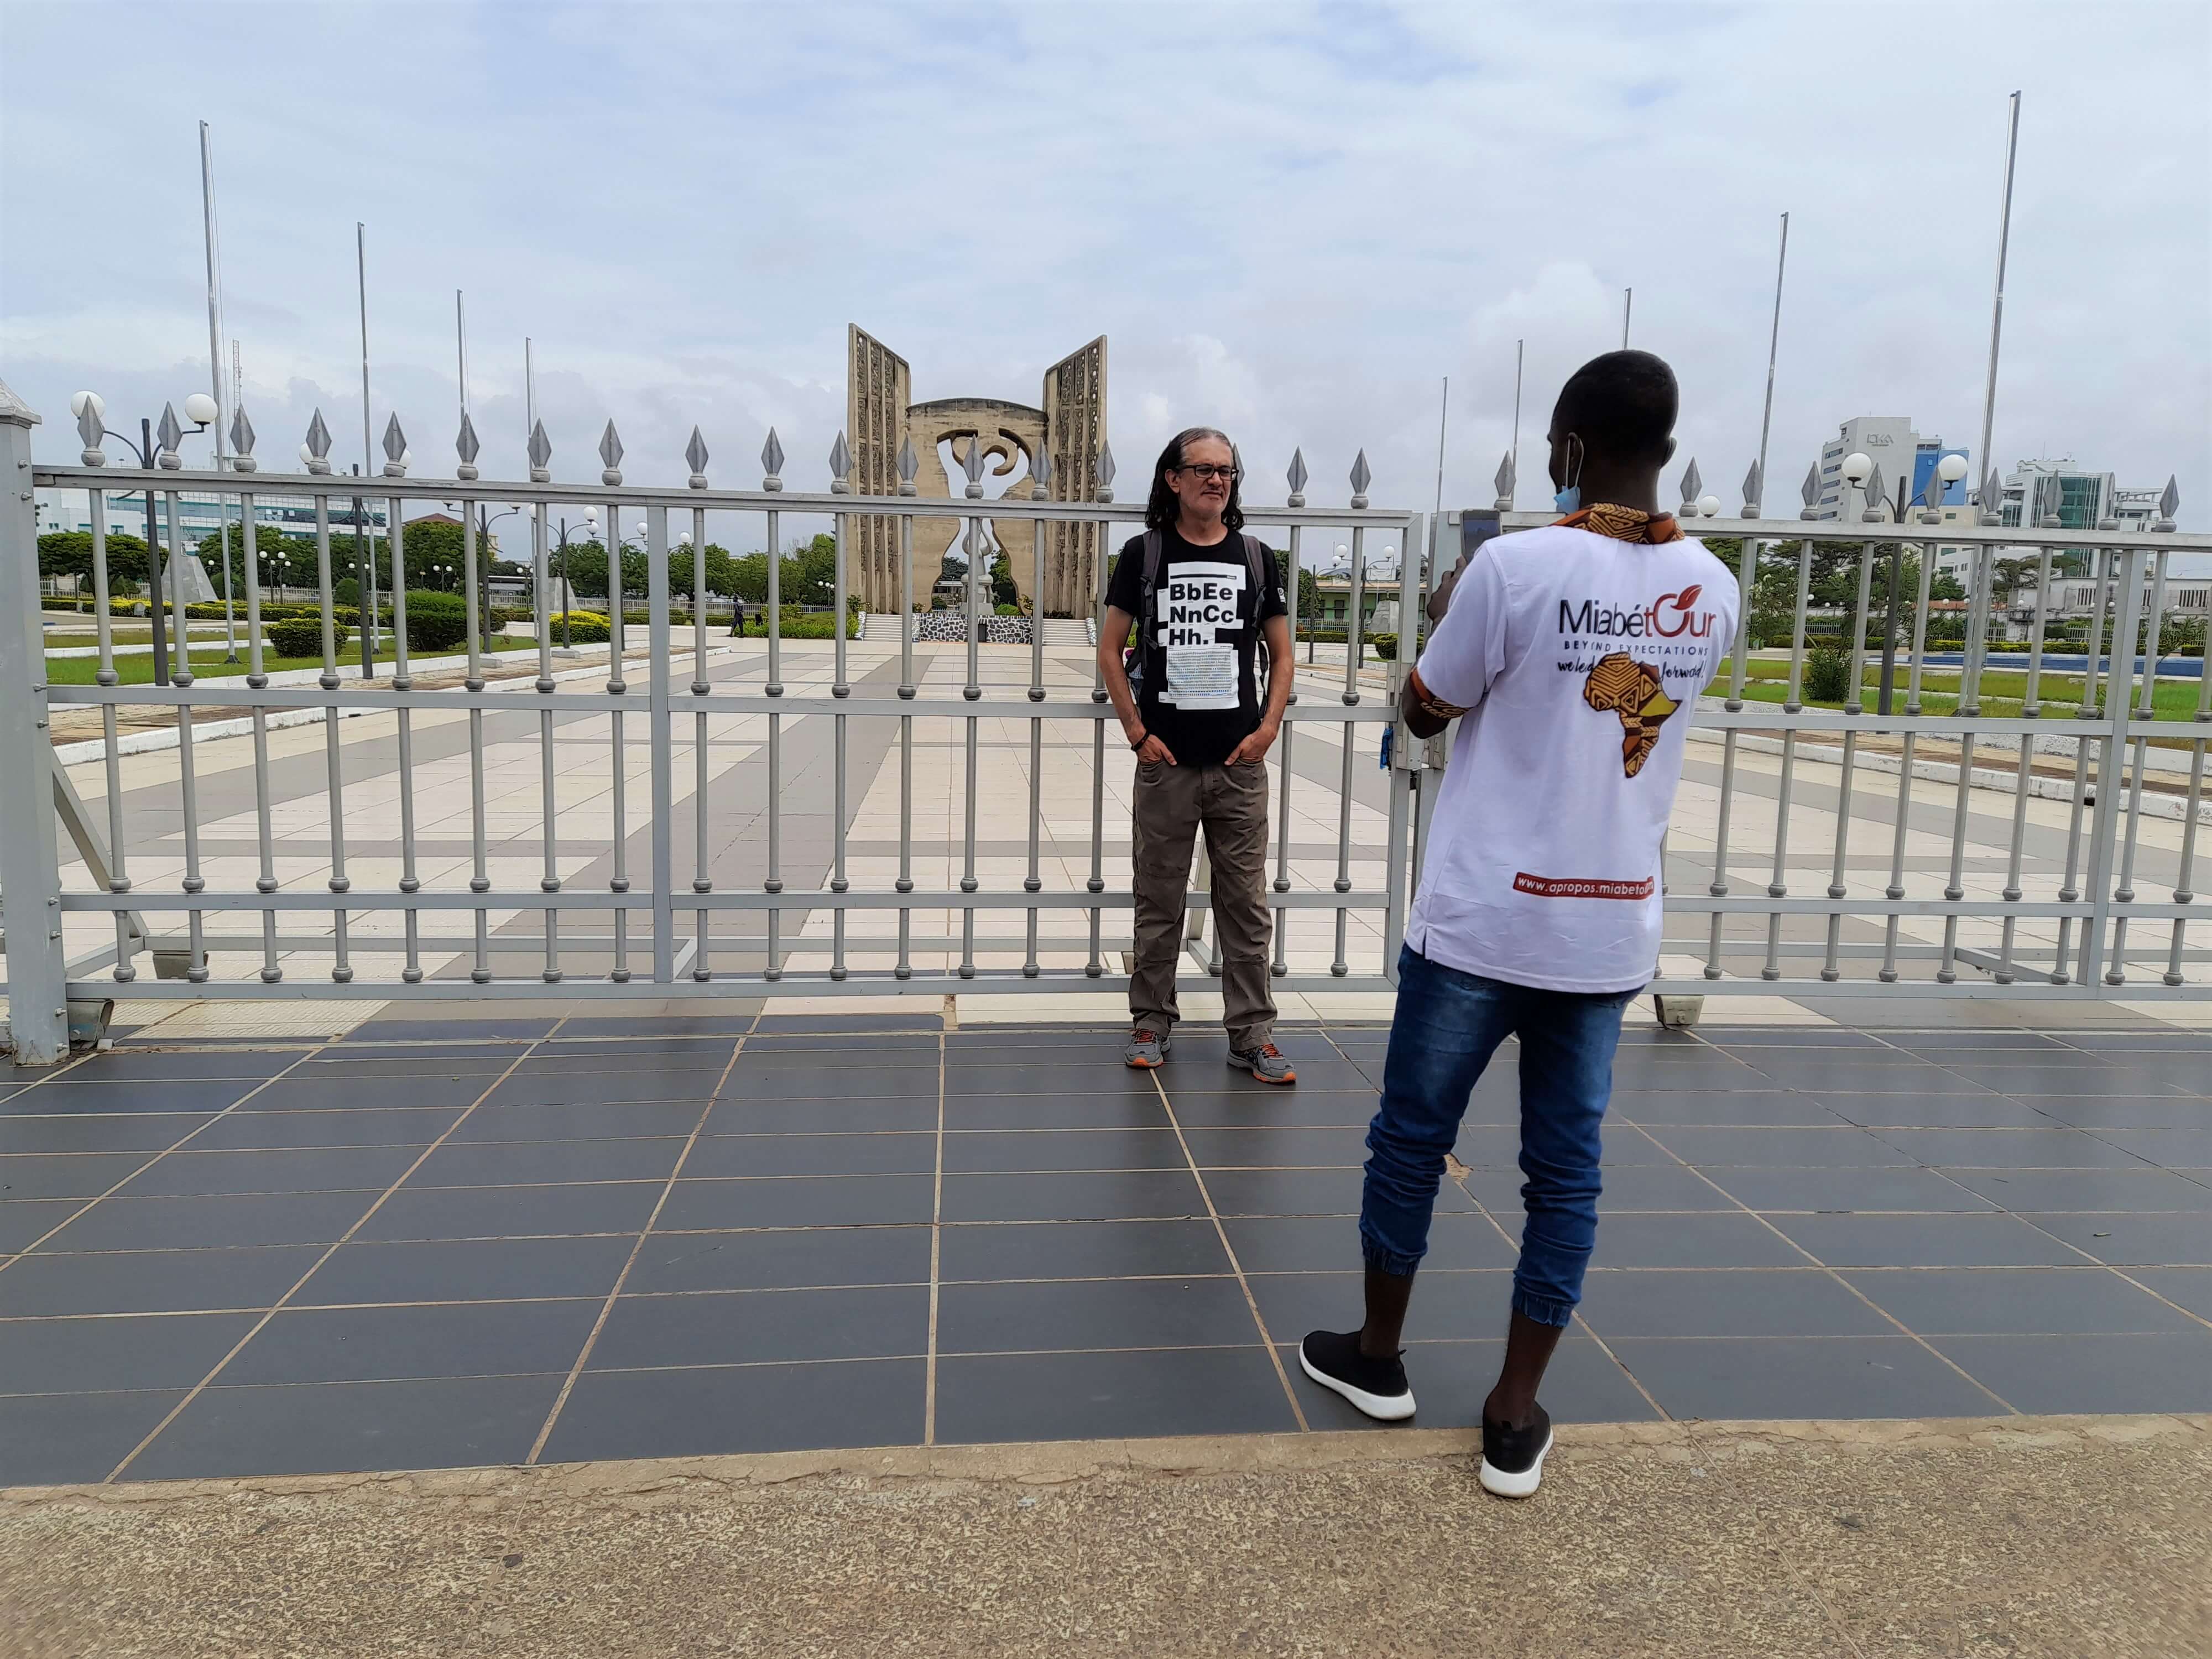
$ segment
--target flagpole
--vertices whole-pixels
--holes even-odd
[[[1522,384],[1522,372],[1525,339],[1518,339],[1516,344],[1516,386],[1514,398],[1511,451],[1513,475],[1517,482],[1517,463],[1518,434],[1521,414]]]
[[[1996,471],[1991,451],[1995,394],[1997,377],[2006,271],[2021,95],[2018,90],[2011,94],[2008,146],[2004,173],[1999,244],[1980,441],[1984,478]],[[1994,508],[1998,503],[1979,503],[1984,508]]]
[[[1628,348],[1630,334],[1630,322],[1632,306],[1632,287],[1624,289],[1624,307],[1621,349],[1625,350]]]
[[[371,446],[370,388],[366,303],[365,249],[365,223],[357,221],[357,283],[360,317],[363,459],[361,475],[365,478],[374,475]],[[368,535],[362,586],[364,599],[362,616],[364,635],[372,658],[378,643],[374,538]],[[356,498],[357,521],[364,509],[361,498]]]
[[[1768,446],[1778,345],[1778,331],[1786,260],[1789,215],[1785,210],[1781,216],[1780,246],[1770,334],[1770,349],[1758,460],[1759,488],[1762,514],[1767,483]]]

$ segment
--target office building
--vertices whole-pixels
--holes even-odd
[[[1898,481],[1906,478],[1913,501],[1921,501],[1929,478],[1944,455],[1966,455],[1966,450],[1945,447],[1939,437],[1918,434],[1909,416],[1859,416],[1842,423],[1837,438],[1822,446],[1819,464],[1820,494],[1811,514],[1815,520],[1836,520],[1843,515],[1845,483],[1842,475],[1843,460],[1854,453],[1866,453],[1881,470],[1885,497],[1893,504]],[[1964,477],[1947,486],[1942,501],[1944,507],[1965,507],[1968,484]]]

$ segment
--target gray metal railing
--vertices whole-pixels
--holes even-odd
[[[453,477],[409,477],[395,419],[383,478],[333,477],[320,420],[310,432],[311,471],[266,482],[313,505],[323,666],[313,684],[275,684],[266,671],[255,552],[253,434],[239,422],[236,472],[109,468],[89,432],[80,466],[33,466],[28,410],[5,398],[0,434],[17,489],[1,524],[0,654],[0,878],[15,1042],[27,1059],[55,1053],[68,1003],[116,996],[292,998],[597,997],[1120,989],[1108,926],[1132,901],[1107,885],[1108,704],[1101,678],[1053,686],[1040,628],[1014,680],[1015,647],[983,654],[971,628],[957,696],[919,671],[912,629],[856,680],[845,632],[825,651],[794,648],[781,630],[780,545],[787,517],[820,514],[837,525],[834,615],[843,617],[854,520],[891,517],[903,558],[919,517],[960,520],[980,550],[986,520],[1032,520],[1039,562],[1051,524],[1134,525],[1143,508],[1112,501],[1110,452],[1095,501],[1002,501],[852,495],[834,451],[828,492],[787,491],[773,434],[760,489],[714,489],[696,433],[684,488],[625,485],[611,425],[598,484],[555,483],[544,428],[532,433],[529,481],[481,481],[465,426]],[[2212,549],[2212,538],[2151,532],[1773,520],[1702,517],[1697,533],[1740,542],[1747,599],[1725,680],[1695,711],[1689,791],[1717,787],[1709,854],[1680,812],[1667,852],[1668,935],[1653,988],[1664,994],[2206,996],[2205,948],[2190,939],[2212,688],[2200,679],[2191,714],[2157,719],[2169,553]],[[1349,531],[1352,583],[1341,690],[1293,702],[1277,750],[1274,978],[1285,991],[1389,988],[1442,750],[1395,736],[1381,779],[1363,775],[1358,750],[1392,722],[1396,665],[1380,687],[1364,674],[1363,585],[1369,532],[1389,532],[1406,551],[1395,586],[1408,659],[1431,574],[1426,514],[1370,507],[1363,455],[1346,507],[1309,507],[1301,457],[1282,506],[1246,507],[1254,526],[1284,529],[1293,595],[1307,530]],[[109,623],[104,491],[119,488],[240,497],[249,661],[242,685],[197,683],[187,655],[172,686],[121,684]],[[2057,552],[2086,556],[2104,581],[2070,718],[2045,720],[2045,609],[2037,607],[2018,713],[1984,707],[1994,549],[2025,544],[2047,586]],[[555,647],[549,511],[597,506],[611,550],[641,524],[647,571],[643,659],[625,660],[620,558],[609,557],[614,630],[600,689]],[[1875,582],[1903,545],[1919,549],[1921,575],[1897,662],[1905,701],[1889,713],[1808,707],[1805,682],[1824,620],[1810,580],[1815,559],[1838,550],[1851,572],[1847,684],[1869,672]],[[88,492],[100,659],[94,684],[48,684],[40,636],[31,487]],[[376,499],[391,520],[393,659],[375,679],[345,679],[331,633],[333,502]],[[672,518],[704,550],[709,513],[758,515],[770,551],[764,653],[709,638],[706,557],[692,558],[693,592],[671,592]],[[427,665],[408,652],[405,504],[459,502],[468,628],[464,655]],[[479,503],[517,505],[531,524],[535,674],[501,680],[483,624]],[[1929,678],[1929,584],[1936,541],[1978,550],[1959,684],[1939,696]],[[917,875],[917,720],[956,722],[962,789],[947,797],[940,884]],[[105,835],[56,769],[48,719],[96,709],[106,783]],[[1048,880],[1047,764],[1060,750],[1088,763],[1088,842]],[[855,849],[854,742],[898,767],[896,855],[875,839]],[[988,851],[985,723],[992,751],[1026,758],[1018,852]],[[465,763],[466,851],[420,834],[421,773]],[[1790,549],[1784,656],[1753,650],[1759,566]],[[125,778],[118,714],[174,720],[173,763]],[[252,762],[204,779],[196,715],[246,719]],[[1334,842],[1294,869],[1294,793],[1334,811]],[[306,720],[324,725],[319,776],[270,748],[272,729]],[[1975,757],[1995,747],[2014,787],[1999,828],[1969,793],[1996,781]],[[740,796],[711,763],[734,745],[760,757],[756,793]],[[373,770],[343,729],[354,718],[391,732]],[[678,768],[690,748],[690,855],[677,848]],[[2035,738],[2072,748],[2070,776],[2037,772]],[[112,918],[112,942],[67,939],[70,916]],[[91,881],[66,882],[53,800]],[[1793,817],[1826,816],[1814,854],[1792,848]],[[1939,890],[1913,838],[1939,836],[1949,819]],[[534,747],[532,793],[493,747]],[[1334,803],[1306,744],[1337,743]],[[562,861],[564,842],[595,848],[591,885]],[[208,879],[238,860],[250,813],[252,877]],[[2001,896],[1969,896],[1985,863],[2004,870]],[[633,758],[643,750],[644,825],[629,799]],[[1826,872],[1822,891],[1792,890],[1808,858]],[[969,601],[981,611],[984,558],[969,556]],[[1307,917],[1332,917],[1325,967]],[[1854,840],[1884,883],[1853,879]],[[210,961],[243,952],[251,970],[219,975]],[[397,836],[369,833],[387,794]],[[2113,593],[2109,670],[2096,651]],[[320,833],[286,827],[313,803]],[[1550,520],[1504,511],[1509,530]],[[1380,939],[1352,939],[1363,915]]]

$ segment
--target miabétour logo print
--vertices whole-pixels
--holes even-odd
[[[1622,755],[1625,777],[1632,779],[1639,774],[1656,746],[1662,722],[1680,706],[1664,691],[1662,673],[1656,667],[1635,660],[1624,652],[1606,655],[1590,672],[1584,684],[1583,700],[1594,711],[1616,713],[1624,728]]]
[[[1710,636],[1716,612],[1692,610],[1703,587],[1693,584],[1675,593],[1663,594],[1640,610],[1624,610],[1606,602],[1587,598],[1577,605],[1565,599],[1559,600],[1559,630],[1565,637],[1703,639]]]

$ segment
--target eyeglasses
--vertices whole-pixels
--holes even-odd
[[[1233,465],[1190,464],[1175,469],[1204,481],[1218,478],[1225,482],[1234,482],[1238,476],[1237,470]]]

